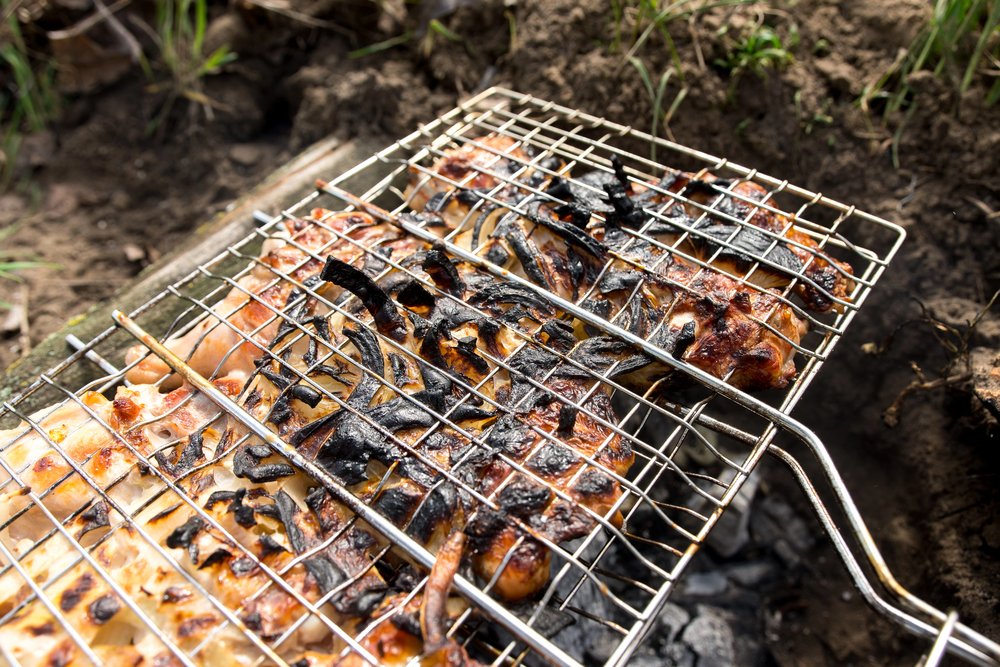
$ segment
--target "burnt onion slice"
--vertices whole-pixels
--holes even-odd
[[[376,326],[380,332],[398,341],[402,341],[407,334],[405,322],[389,295],[378,286],[371,277],[354,267],[333,257],[328,257],[320,276],[324,281],[331,282],[348,290],[358,297],[374,319]]]

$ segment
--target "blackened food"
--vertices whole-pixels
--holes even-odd
[[[108,506],[103,500],[99,500],[86,510],[80,516],[84,523],[80,530],[79,535],[81,536],[92,530],[103,527],[109,526]]]
[[[88,607],[88,617],[95,625],[102,625],[111,619],[121,608],[121,604],[117,597],[113,594],[106,594],[93,601]]]
[[[346,575],[330,558],[325,555],[319,555],[305,560],[303,564],[307,572],[317,584],[322,595],[325,595],[334,589],[346,579]]]
[[[177,528],[167,537],[166,544],[169,548],[187,548],[189,556],[192,562],[196,564],[198,557],[198,547],[194,540],[196,536],[204,527],[204,520],[197,516],[192,516],[183,524]]]
[[[328,257],[321,275],[323,280],[334,283],[350,291],[358,297],[372,316],[379,331],[400,342],[406,335],[405,323],[388,294],[381,289],[368,275],[352,266],[333,257]]]
[[[304,534],[296,522],[297,516],[300,511],[294,500],[283,489],[274,496],[274,503],[279,519],[284,526],[289,542],[296,554],[301,554],[307,547]]]
[[[430,539],[436,528],[450,524],[458,507],[458,494],[454,486],[449,482],[437,486],[423,499],[407,530],[408,534],[420,541],[425,543]]]
[[[197,461],[203,458],[203,449],[202,451],[203,439],[202,432],[191,433],[184,448],[174,462],[169,462],[163,452],[158,451],[154,456],[161,469],[173,477],[178,477],[189,471]]]
[[[238,477],[245,478],[259,484],[275,481],[280,478],[294,475],[294,469],[288,463],[274,463],[260,464],[261,460],[272,454],[271,450],[266,446],[243,446],[234,454],[233,463],[233,473]]]
[[[545,478],[549,478],[561,475],[578,463],[579,457],[570,447],[557,443],[549,442],[544,445],[528,460],[527,467]]]
[[[442,290],[454,296],[461,298],[465,290],[465,286],[454,264],[444,251],[444,246],[438,242],[427,252],[423,262],[422,267],[431,277],[435,284]]]

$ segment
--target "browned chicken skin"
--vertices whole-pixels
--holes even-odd
[[[167,343],[200,373],[219,380],[245,407],[440,558],[420,596],[394,586],[388,569],[408,567],[392,553],[372,567],[388,545],[341,504],[261,446],[241,441],[242,430],[233,424],[208,428],[187,409],[164,414],[151,384],[169,376],[169,368],[139,347],[129,353],[131,389],[120,389],[112,411],[91,396],[100,417],[146,454],[154,431],[141,425],[144,414],[169,423],[170,445],[153,457],[159,469],[183,481],[185,492],[268,567],[282,572],[289,589],[276,586],[234,545],[185,506],[151,505],[162,514],[141,524],[251,630],[269,638],[290,629],[304,611],[296,596],[318,603],[381,664],[403,664],[421,654],[425,665],[478,665],[444,630],[465,605],[447,591],[463,557],[495,596],[512,601],[535,595],[548,584],[552,545],[586,535],[599,520],[614,528],[622,520],[615,509],[634,455],[616,431],[609,390],[581,368],[645,389],[671,373],[638,351],[589,328],[522,287],[504,283],[366,213],[333,213],[317,209],[310,218],[285,221],[282,237],[266,242],[259,262],[196,329]],[[806,326],[776,290],[801,273],[795,292],[811,310],[833,310],[853,292],[852,272],[784,218],[717,191],[716,186],[760,202],[766,193],[754,184],[671,173],[657,185],[795,243],[748,237],[733,224],[715,224],[696,207],[672,204],[654,188],[604,176],[586,181],[606,191],[596,199],[553,178],[558,162],[535,163],[530,152],[513,139],[491,135],[440,155],[426,172],[414,172],[407,201],[423,213],[412,219],[495,262],[742,389],[782,387],[796,374],[792,356]],[[210,636],[224,619],[198,594],[183,595],[180,577],[160,574],[157,622],[187,649]],[[113,434],[88,431],[68,412],[46,428],[78,451],[99,474],[118,474],[136,463],[129,453],[106,446]],[[293,632],[287,654],[317,667],[370,663],[310,620]],[[56,479],[68,466],[34,466],[32,487],[62,486],[45,501],[60,518],[94,498],[84,484]],[[77,622],[94,638],[102,614],[125,618],[103,581],[87,582]],[[233,627],[219,633],[207,655],[217,664],[248,664],[254,650]],[[0,631],[0,641],[45,624],[49,614],[35,600]],[[73,665],[84,659],[60,632],[53,632],[35,657]],[[115,660],[170,659],[137,625],[134,642]],[[11,571],[0,579],[0,608],[10,609],[26,596]],[[760,246],[773,263],[743,280],[747,253]],[[29,463],[55,459],[38,443],[9,449]],[[66,555],[40,548],[25,564],[48,569]],[[151,575],[138,565],[125,591],[134,598]],[[83,586],[84,566],[55,590],[67,595]],[[110,558],[133,539],[124,530],[100,552]],[[557,207],[520,186],[549,191],[573,207]],[[137,555],[150,572],[158,559],[145,546]],[[672,246],[712,264],[704,268],[672,251]],[[191,393],[184,387],[162,397],[175,403]],[[24,502],[11,496],[7,512],[17,512]],[[12,530],[0,539],[36,539]],[[465,386],[475,386],[486,400],[471,398]],[[31,523],[20,519],[13,527],[28,532]],[[503,204],[516,204],[525,215],[511,213]]]
[[[763,280],[767,286],[784,286],[792,276],[800,273],[809,281],[799,280],[794,290],[809,309],[819,312],[843,309],[834,299],[848,302],[855,285],[851,266],[826,254],[812,237],[797,229],[787,217],[768,210],[765,206],[777,209],[777,205],[763,186],[751,181],[725,181],[709,173],[696,180],[693,174],[678,172],[668,175],[661,183],[671,192],[683,192],[686,198],[727,215],[726,222],[731,218],[772,233],[777,239],[762,235],[749,242],[759,244],[758,252],[788,269],[788,274],[784,276],[764,266],[759,267],[750,280]],[[695,221],[703,217],[704,210],[692,204],[667,203],[664,197],[652,197],[652,203],[666,204],[661,213],[669,218],[675,209],[682,208],[696,229],[708,229],[710,234],[739,246],[747,239],[747,233],[725,224],[700,224]],[[729,257],[728,262],[738,264],[729,271],[740,276],[747,270],[749,261]],[[702,253],[714,253],[714,248],[707,244]],[[782,243],[779,239],[786,239],[793,243]]]
[[[535,515],[539,535],[558,543],[585,534],[594,523],[584,507],[602,517],[609,513],[620,492],[615,481],[579,457],[588,456],[620,475],[631,465],[631,452],[611,430],[583,411],[567,427],[563,413],[576,402],[609,424],[616,423],[606,388],[592,390],[592,379],[560,376],[558,358],[529,342],[540,321],[558,323],[555,312],[462,263],[457,266],[439,250],[430,248],[412,258],[411,273],[441,291],[432,294],[401,272],[380,280],[408,307],[396,342],[391,344],[394,316],[387,315],[378,326],[375,282],[367,286],[353,318],[337,314],[322,322],[325,353],[308,339],[285,343],[280,335],[271,349],[275,360],[264,365],[248,393],[247,406],[306,455],[316,459],[355,493],[435,551],[449,532],[468,523],[475,570],[502,598],[519,599],[533,595],[548,581],[548,554],[524,530],[525,521]],[[323,398],[311,406],[287,399],[309,386],[299,375],[317,383],[338,400]],[[486,498],[498,493],[499,513],[479,506],[454,480]],[[477,393],[494,403],[477,405],[461,385],[478,386]],[[431,410],[448,416],[460,428],[439,427]],[[329,278],[351,285],[347,267],[339,267]],[[313,310],[301,312],[301,321],[319,323]],[[527,545],[509,558],[507,547],[515,542]],[[556,373],[547,380],[539,354]],[[517,556],[530,550],[544,557],[525,560]],[[528,473],[512,478],[513,466],[524,466]],[[556,498],[555,490],[567,493],[573,503]],[[381,329],[384,337],[373,336],[368,327]],[[485,448],[468,438],[485,437]],[[532,387],[531,380],[545,385],[545,392]],[[533,506],[522,506],[529,496]]]

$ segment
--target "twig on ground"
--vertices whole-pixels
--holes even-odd
[[[922,371],[915,362],[911,362],[911,366],[918,377],[903,389],[894,400],[883,412],[882,417],[887,426],[896,427],[899,423],[903,403],[910,394],[917,392],[929,391],[945,387],[963,384],[972,379],[971,373],[962,373],[946,377],[942,377],[931,380],[927,380]]]

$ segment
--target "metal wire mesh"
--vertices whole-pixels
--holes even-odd
[[[661,251],[658,262],[680,257],[701,272],[725,271],[743,288],[779,267],[786,275],[775,301],[809,326],[799,341],[771,329],[797,352],[797,377],[787,386],[761,395],[783,413],[789,413],[832,350],[898,248],[903,232],[884,220],[757,172],[549,102],[493,88],[334,179],[133,312],[133,319],[163,342],[187,335],[203,351],[225,331],[229,336],[204,375],[279,434],[289,396],[306,397],[354,418],[395,453],[387,466],[366,461],[364,480],[344,487],[383,515],[419,479],[416,501],[386,535],[314,490],[318,483],[260,448],[260,440],[201,394],[163,374],[152,386],[122,387],[123,375],[144,361],[120,356],[135,340],[113,327],[2,406],[0,458],[4,512],[0,528],[0,654],[9,664],[116,664],[136,655],[155,656],[162,664],[378,664],[372,639],[411,629],[428,580],[403,538],[421,534],[419,523],[449,491],[471,515],[499,511],[517,529],[491,580],[478,580],[479,591],[497,597],[503,574],[526,544],[540,544],[552,562],[537,594],[497,610],[477,598],[451,599],[448,634],[482,662],[500,665],[595,660],[622,665],[648,630],[682,571],[706,538],[779,428],[711,388],[667,382],[639,388],[616,376],[618,362],[595,369],[536,329],[506,327],[515,343],[502,354],[479,351],[485,370],[474,379],[454,379],[456,399],[432,406],[365,363],[356,339],[323,331],[323,321],[370,332],[413,373],[434,372],[432,361],[374,327],[355,299],[332,294],[315,278],[332,248],[352,247],[352,265],[410,281],[432,296],[485,317],[489,313],[450,292],[396,253],[386,253],[387,237],[358,239],[315,208],[349,210],[354,200],[337,196],[347,191],[396,213],[406,212],[429,184],[449,197],[476,190],[452,229],[433,229],[434,218],[408,218],[411,231],[441,237],[450,251],[490,208],[527,215],[526,198],[550,198],[542,184],[593,170],[612,173],[618,156],[629,179],[654,193],[646,225],[623,232]],[[597,439],[568,466],[567,481],[555,484],[538,463],[569,438],[565,432],[530,423],[530,447],[520,456],[497,450],[496,439],[512,426],[501,418],[467,423],[471,408],[499,415],[539,411],[552,404],[590,425]],[[323,366],[369,381],[382,403],[397,399],[431,417],[400,434],[318,377]],[[506,505],[504,491],[521,482],[546,489],[551,503],[569,506],[586,529],[561,542]],[[772,250],[789,245],[807,255],[826,250],[853,269],[850,292],[838,297],[812,277],[809,258],[792,271],[776,265]],[[433,162],[464,145],[490,157],[457,179],[434,169]],[[593,473],[621,491],[603,506],[581,504],[573,486]],[[755,227],[751,218],[762,210],[784,217],[812,243]],[[504,479],[484,492],[474,478],[485,452],[503,465]],[[696,173],[700,190],[662,188],[666,163]],[[749,254],[740,236],[748,230],[766,239],[763,250],[720,269],[720,257]],[[244,354],[258,360],[248,383],[225,377],[228,365]],[[261,259],[274,243],[290,250],[298,260],[285,266]],[[832,307],[823,315],[802,305],[802,289],[821,294]],[[531,389],[516,399],[501,399],[495,389],[514,378]],[[656,220],[681,227],[667,243],[649,231]],[[632,465],[618,471],[608,462],[623,448],[635,453]],[[252,327],[243,328],[232,318],[250,306],[259,309]],[[458,443],[448,461],[435,454],[444,434]],[[662,165],[627,149],[657,144]],[[276,400],[260,408],[254,390],[277,387]],[[738,186],[749,181],[764,186],[767,197],[750,196]],[[262,296],[269,289],[286,289],[282,305]],[[552,364],[533,369],[523,361],[539,354]],[[578,307],[593,299],[593,287],[573,296]],[[625,318],[624,309],[609,316],[608,332]],[[487,135],[509,138],[505,149],[482,139]],[[728,226],[726,235],[706,231],[713,220]],[[692,212],[684,221],[671,215],[678,205]],[[344,552],[364,554],[345,567]],[[440,547],[439,533],[419,537]],[[708,254],[690,250],[710,241]],[[557,382],[572,376],[572,392]],[[483,245],[468,250],[486,258]]]

